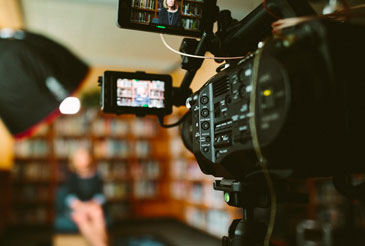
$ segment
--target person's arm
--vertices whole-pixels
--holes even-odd
[[[103,182],[99,175],[96,175],[95,181],[97,184],[97,189],[95,195],[94,195],[92,200],[100,205],[104,205],[106,202],[106,198],[104,194],[103,193]]]
[[[67,179],[65,185],[67,194],[65,198],[65,203],[67,207],[74,209],[80,202],[79,198],[78,198],[76,189],[77,185],[77,178],[75,174],[71,174]]]
[[[167,13],[166,9],[161,9],[158,16],[159,18],[159,24],[166,25],[167,21],[166,23],[167,18],[166,15],[167,17]]]
[[[93,201],[99,204],[100,205],[104,205],[106,202],[106,198],[104,194],[100,193],[96,194],[93,196]]]
[[[177,12],[177,19],[176,26],[178,27],[182,27],[182,24],[181,13],[179,9]]]

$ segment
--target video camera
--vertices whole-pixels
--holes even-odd
[[[185,38],[181,47],[182,51],[192,50],[195,55],[202,55],[209,51],[216,56],[244,56],[238,60],[228,60],[217,69],[217,74],[211,78],[197,91],[192,93],[189,86],[202,61],[195,58],[183,57],[182,67],[187,70],[186,74],[179,88],[165,89],[163,94],[167,101],[161,104],[164,109],[155,111],[148,108],[131,106],[125,112],[118,107],[108,107],[108,103],[118,103],[118,89],[115,84],[118,79],[126,77],[107,71],[100,81],[102,88],[101,98],[102,110],[107,113],[134,113],[138,115],[157,114],[163,127],[163,117],[171,112],[172,105],[181,106],[186,102],[189,111],[175,126],[182,123],[181,134],[186,147],[193,152],[202,172],[224,179],[215,183],[215,189],[235,194],[246,192],[250,177],[255,176],[255,189],[268,193],[268,187],[256,188],[263,185],[262,179],[254,175],[262,170],[258,163],[265,162],[271,176],[280,178],[334,176],[337,190],[354,199],[364,199],[364,190],[361,185],[354,187],[347,177],[351,174],[364,172],[361,142],[364,138],[364,129],[365,121],[361,114],[364,106],[365,76],[363,66],[359,61],[365,57],[365,26],[324,19],[317,19],[284,29],[281,35],[271,35],[275,15],[281,18],[315,15],[314,11],[306,1],[290,0],[282,1],[278,0],[266,1],[239,22],[231,19],[229,11],[219,11],[215,1],[202,1],[199,12],[203,16],[201,28],[193,31],[173,26],[158,27],[158,22],[139,23],[134,17],[138,14],[137,1],[127,0],[119,0],[119,26],[133,29],[192,36],[202,35],[200,41]],[[267,198],[265,205],[248,201],[239,194],[230,205],[242,207],[267,207],[271,197]],[[218,20],[218,31],[213,34],[213,24]],[[143,78],[152,81],[157,77],[145,74]],[[130,79],[138,79],[139,73],[128,75]],[[264,41],[264,46],[258,47],[260,41]],[[253,238],[243,239],[252,243]],[[163,82],[169,79],[158,79]]]
[[[232,20],[219,20],[220,28],[214,37],[210,37],[210,41],[200,40],[206,43],[199,53],[203,53],[207,50],[220,55],[247,55],[238,61],[227,60],[226,69],[222,69],[198,91],[191,95],[188,89],[192,78],[183,82],[180,88],[172,88],[170,75],[147,74],[142,72],[130,73],[106,71],[100,81],[101,87],[101,108],[105,113],[146,115],[153,114],[162,117],[172,112],[172,105],[181,106],[185,100],[190,109],[182,128],[184,142],[195,155],[203,172],[218,177],[230,176],[236,178],[251,172],[257,162],[252,146],[249,119],[255,117],[259,142],[270,168],[287,171],[296,176],[329,176],[345,172],[351,173],[364,171],[365,167],[356,156],[361,152],[359,148],[360,136],[364,131],[361,126],[364,121],[360,115],[361,110],[364,75],[361,64],[355,61],[364,55],[365,32],[363,26],[323,20],[309,21],[286,30],[279,37],[270,37],[273,18],[261,5],[246,17],[232,26],[227,26]],[[289,17],[314,14],[307,1],[269,1],[267,6],[273,12],[282,17]],[[119,0],[118,20],[119,26],[143,30],[147,30],[146,25],[133,21],[133,12],[139,1]],[[198,12],[205,16],[210,16],[207,11],[217,11],[215,1],[203,1]],[[255,92],[256,108],[250,111],[253,83],[256,79],[257,87]],[[167,27],[164,32],[177,34],[175,27]],[[152,21],[148,30],[160,31]],[[257,48],[257,44],[268,37],[263,48]],[[216,19],[206,18],[203,23],[213,23]],[[177,96],[182,96],[183,100],[176,102]],[[183,29],[179,30],[180,35],[186,34]],[[191,62],[196,62],[197,58],[189,58]],[[194,69],[189,69],[187,73],[194,73]],[[211,35],[210,30],[206,30],[206,34]]]

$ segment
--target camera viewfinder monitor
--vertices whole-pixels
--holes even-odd
[[[150,74],[140,72],[134,73],[123,72],[105,71],[103,77],[102,90],[101,97],[102,109],[105,113],[124,114],[149,115],[165,115],[171,113],[172,109],[171,97],[172,95],[172,79],[170,75]]]
[[[145,31],[171,34],[184,36],[201,37],[206,25],[209,10],[216,5],[216,1],[208,0],[119,0],[118,9],[118,18],[117,23],[120,28],[124,28]]]

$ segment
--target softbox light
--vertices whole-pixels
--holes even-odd
[[[12,135],[18,138],[31,134],[38,123],[49,121],[59,114],[59,105],[65,98],[72,94],[80,87],[88,72],[88,65],[63,46],[41,35],[24,31],[13,31],[6,29],[0,29],[0,117],[8,128]]]

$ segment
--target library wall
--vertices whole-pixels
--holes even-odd
[[[101,115],[98,109],[89,109],[73,116],[61,116],[52,124],[46,127],[35,136],[27,140],[18,142],[15,148],[16,160],[12,175],[12,187],[17,196],[13,201],[12,223],[29,225],[38,224],[51,224],[54,217],[54,202],[57,189],[67,177],[69,170],[69,156],[79,146],[89,147],[100,174],[104,180],[104,192],[108,200],[111,216],[116,220],[125,218],[129,216],[141,216],[136,206],[149,200],[162,201],[167,199],[163,189],[167,166],[168,155],[165,151],[168,147],[163,130],[159,128],[155,119],[148,118],[120,117]]]
[[[22,28],[23,26],[23,20],[18,0],[0,0],[0,28],[2,27],[15,28]]]
[[[115,116],[102,114],[97,108],[89,108],[73,116],[61,116],[53,123],[44,127],[32,138],[22,141],[16,142],[15,151],[15,162],[11,177],[11,192],[17,195],[13,197],[9,221],[11,225],[19,225],[52,224],[55,214],[55,197],[57,189],[67,177],[69,170],[69,155],[79,146],[85,146],[89,147],[100,174],[104,181],[104,192],[107,198],[111,217],[116,221],[129,218],[164,217],[175,217],[193,226],[219,236],[225,235],[232,219],[240,216],[237,210],[228,207],[224,202],[222,193],[213,190],[213,179],[203,175],[192,154],[187,151],[182,142],[178,128],[167,130],[160,127],[156,118],[151,117],[139,118],[132,116]],[[170,117],[169,121],[174,121],[181,117],[181,112]]]
[[[8,131],[3,123],[0,118],[0,170],[4,171],[8,170],[8,171],[12,168],[14,153],[14,140],[13,138]]]

